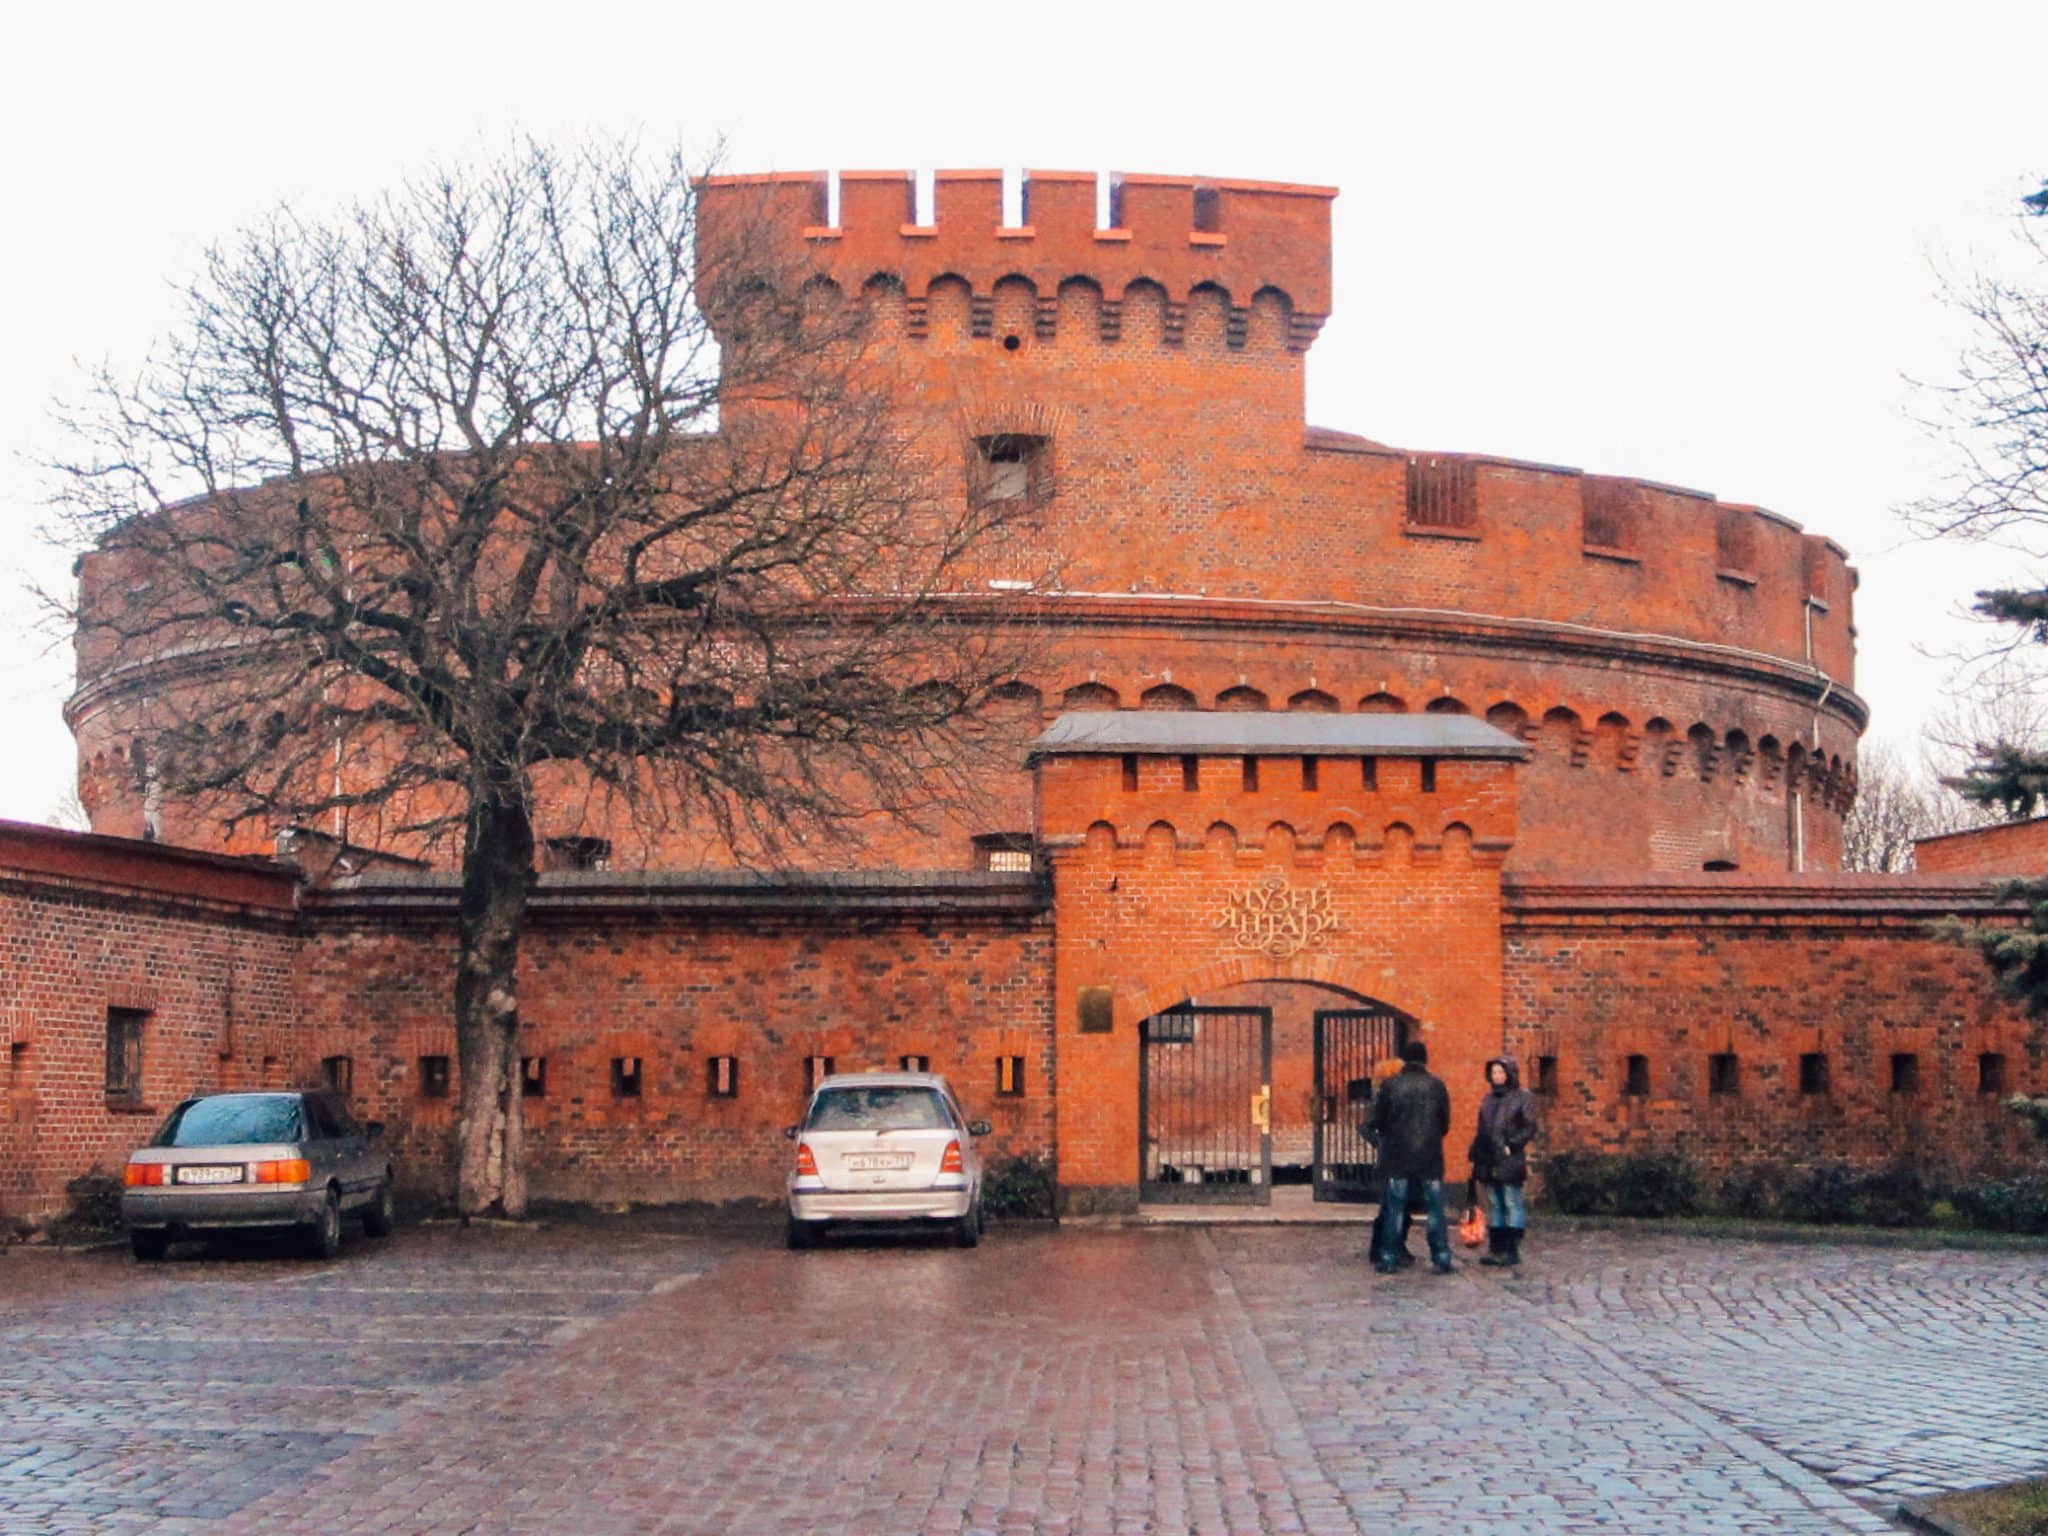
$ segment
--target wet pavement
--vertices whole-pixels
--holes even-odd
[[[1759,1244],[1664,1234],[1537,1231],[1523,1272],[1372,1275],[1356,1226],[998,1231],[974,1252],[914,1240],[844,1245],[792,1255],[770,1233],[674,1234],[618,1229],[409,1229],[381,1245],[355,1237],[328,1267],[262,1251],[180,1250],[163,1266],[134,1266],[123,1254],[14,1250],[0,1256],[0,1533],[6,1533],[541,1533],[853,1533],[1615,1533],[1626,1536],[1885,1531],[1900,1495],[2048,1473],[2048,1254]]]

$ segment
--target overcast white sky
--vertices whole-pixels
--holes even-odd
[[[2048,103],[2037,83],[2048,45],[2048,4],[1877,6],[1203,6],[857,7],[560,4],[282,6],[272,3],[29,7],[11,19],[0,84],[8,238],[0,250],[0,639],[10,663],[0,670],[0,818],[46,820],[69,787],[68,650],[37,634],[25,583],[63,581],[67,559],[40,544],[51,399],[76,387],[78,360],[135,359],[170,320],[170,288],[205,248],[283,199],[318,209],[382,187],[437,156],[476,154],[517,130],[569,139],[594,128],[702,144],[722,135],[733,170],[1027,165],[1248,177],[1336,184],[1336,312],[1310,356],[1310,419],[1408,447],[1479,450],[1685,484],[1779,511],[1847,545],[1861,571],[1859,689],[1876,707],[1875,732],[1909,744],[1944,685],[1944,665],[1917,652],[1970,641],[1950,614],[1974,588],[2020,573],[2015,555],[1910,543],[1892,509],[1931,487],[1941,456],[1910,422],[1906,376],[1941,377],[1964,336],[1937,298],[1934,269],[1996,260],[2016,197],[2048,177]]]

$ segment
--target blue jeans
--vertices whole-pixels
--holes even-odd
[[[1518,1185],[1488,1184],[1488,1226],[1494,1228],[1509,1228],[1521,1230],[1527,1227],[1522,1187]]]
[[[1388,1264],[1394,1261],[1399,1243],[1402,1215],[1420,1204],[1426,1216],[1426,1239],[1432,1263],[1440,1267],[1451,1264],[1442,1180],[1390,1178],[1385,1181],[1381,1221],[1375,1229],[1381,1244],[1373,1256],[1376,1264]]]

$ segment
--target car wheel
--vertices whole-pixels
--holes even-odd
[[[790,1250],[797,1251],[810,1249],[816,1246],[820,1235],[817,1223],[802,1221],[792,1216],[787,1220],[786,1243]]]
[[[979,1244],[981,1233],[981,1215],[978,1202],[958,1219],[955,1229],[955,1243],[959,1248],[973,1248]]]
[[[136,1262],[154,1262],[163,1259],[169,1244],[168,1234],[160,1230],[133,1229],[129,1234],[131,1250]]]
[[[393,1203],[392,1180],[388,1173],[369,1205],[364,1208],[362,1219],[363,1228],[366,1235],[375,1238],[388,1237],[393,1230],[395,1222]]]
[[[339,1252],[342,1240],[340,1199],[338,1190],[329,1188],[319,1215],[307,1231],[306,1246],[308,1256],[317,1260],[332,1260]]]

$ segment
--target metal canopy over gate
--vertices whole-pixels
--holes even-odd
[[[1316,1201],[1376,1201],[1380,1194],[1376,1150],[1358,1129],[1369,1112],[1376,1064],[1397,1057],[1406,1032],[1402,1016],[1390,1010],[1320,1010],[1314,1016],[1314,1155],[1313,1190]]]
[[[1140,1199],[1146,1202],[1270,1203],[1272,1010],[1186,1005],[1146,1018],[1140,1028]]]

